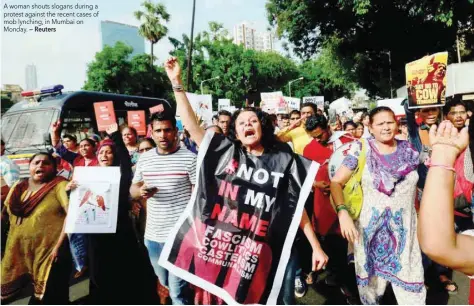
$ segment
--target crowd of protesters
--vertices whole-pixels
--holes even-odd
[[[295,298],[304,296],[309,285],[316,281],[314,271],[326,270],[325,284],[340,289],[349,304],[378,304],[390,283],[398,304],[426,304],[427,270],[434,270],[442,290],[452,294],[459,290],[451,278],[453,268],[469,275],[474,274],[474,238],[460,233],[474,229],[473,200],[474,125],[469,125],[470,109],[465,102],[453,99],[442,108],[422,108],[416,114],[405,105],[406,116],[399,119],[389,107],[381,107],[352,116],[329,116],[311,103],[303,103],[300,110],[279,114],[268,114],[252,106],[232,113],[222,110],[213,119],[212,125],[200,126],[181,85],[181,68],[174,57],[164,63],[176,97],[177,111],[186,129],[180,133],[174,116],[164,113],[155,113],[150,117],[151,131],[149,137],[140,138],[136,130],[128,126],[111,125],[100,138],[85,138],[78,142],[74,135],[61,134],[61,122],[53,123],[50,136],[55,153],[43,152],[33,155],[29,162],[29,179],[19,179],[19,168],[5,156],[3,140],[1,162],[2,188],[2,229],[1,298],[7,303],[29,283],[35,285],[31,304],[68,304],[70,278],[73,266],[69,237],[64,231],[70,192],[79,186],[74,177],[74,167],[120,167],[121,176],[116,234],[85,234],[78,237],[87,243],[87,259],[84,267],[76,271],[76,278],[87,272],[90,280],[88,304],[150,304],[165,303],[168,296],[173,304],[223,304],[222,300],[170,273],[158,264],[158,259],[173,227],[189,202],[196,180],[197,153],[205,134],[210,132],[224,145],[233,145],[251,155],[271,158],[275,154],[298,154],[321,164],[313,184],[313,193],[305,207],[298,234],[287,266],[279,299],[280,304],[296,304]],[[348,195],[345,187],[355,182],[362,194],[356,216],[349,204],[356,193]],[[341,147],[347,148],[340,166],[331,178],[329,161]]]

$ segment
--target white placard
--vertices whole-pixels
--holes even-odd
[[[282,100],[283,94],[280,90],[276,92],[266,92],[268,93],[262,92],[261,95],[261,99],[262,101],[260,107],[261,105],[262,110],[266,112],[271,114],[276,113],[277,109],[280,107],[286,107],[280,105]]]
[[[186,92],[186,95],[194,111],[201,120],[209,125],[212,124],[213,111],[212,108],[212,95],[202,95],[191,93]]]
[[[314,96],[310,97],[303,97],[303,103],[312,103],[318,106],[316,107],[324,111],[324,96]]]
[[[73,180],[77,181],[78,187],[74,190],[71,193],[65,231],[68,233],[115,233],[117,225],[118,205],[119,197],[120,179],[121,175],[120,171],[120,167],[75,167],[74,172]]]
[[[229,107],[231,106],[230,101],[230,99],[218,99],[218,111],[222,110],[224,106],[225,107]]]
[[[284,98],[287,103],[287,107],[291,110],[300,110],[301,100],[300,98],[290,97],[284,97]]]
[[[230,112],[232,115],[236,110],[237,112],[237,108],[234,106],[225,106],[221,108],[221,110],[225,110]]]

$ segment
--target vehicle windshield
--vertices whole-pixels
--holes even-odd
[[[14,154],[19,151],[44,150],[46,146],[44,139],[44,135],[49,132],[52,121],[54,120],[57,114],[57,110],[42,110],[38,111],[29,111],[16,114],[2,116],[2,137],[6,144],[6,149],[8,154]]]

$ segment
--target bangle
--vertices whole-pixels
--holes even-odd
[[[177,85],[172,85],[172,88],[174,92],[183,92],[184,90],[183,86],[179,84],[175,84]]]
[[[341,205],[337,205],[336,208],[336,212],[338,213],[343,210],[346,210],[347,212],[347,207],[343,204],[339,204]]]
[[[447,165],[433,163],[432,164],[431,159],[428,158],[425,162],[425,165],[428,167],[436,167],[451,171],[456,172],[455,168]]]

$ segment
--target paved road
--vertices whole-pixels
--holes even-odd
[[[323,305],[346,304],[345,300],[337,290],[324,285],[324,281],[320,281],[309,289],[305,297],[297,300],[297,303],[301,305]],[[450,296],[445,293],[440,293],[433,289],[429,289],[427,304],[432,305],[467,305],[469,290],[469,281],[467,277],[460,273],[454,273],[454,281],[456,281],[459,287],[459,291],[457,295]],[[76,282],[70,287],[70,300],[75,304],[83,304],[85,298],[87,297],[88,293],[89,280],[86,277]],[[20,298],[11,303],[13,305],[22,305],[27,304],[29,299],[27,290],[25,290]],[[389,304],[395,303],[391,300],[389,295],[385,302]],[[323,274],[320,278],[324,278]]]

